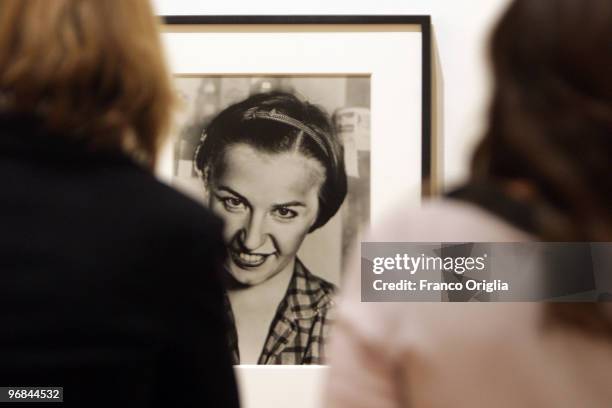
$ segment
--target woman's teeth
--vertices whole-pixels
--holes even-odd
[[[239,251],[231,251],[231,255],[235,262],[239,265],[246,267],[257,267],[263,264],[266,260],[268,255],[256,254],[251,254]]]
[[[252,254],[240,253],[239,256],[241,260],[247,263],[255,264],[258,263],[262,262],[264,260],[264,256],[255,254]]]

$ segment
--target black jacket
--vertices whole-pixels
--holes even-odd
[[[0,386],[63,386],[65,406],[145,407],[156,406],[238,407],[237,392],[225,336],[226,326],[219,272],[225,251],[221,239],[221,222],[199,205],[159,182],[149,173],[122,154],[93,152],[84,145],[60,136],[48,134],[34,121],[24,118],[0,117],[0,363]]]

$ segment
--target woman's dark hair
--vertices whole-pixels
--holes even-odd
[[[234,144],[247,144],[259,150],[269,153],[281,153],[289,151],[298,151],[307,157],[317,160],[325,170],[325,180],[319,193],[319,212],[310,232],[324,225],[337,212],[345,198],[347,191],[347,178],[344,165],[343,145],[337,136],[329,117],[321,108],[307,102],[302,101],[292,94],[281,92],[271,92],[252,95],[248,98],[225,109],[216,116],[206,128],[203,136],[197,148],[194,160],[196,169],[199,171],[206,186],[210,184],[223,160],[225,149]]]
[[[612,215],[610,209],[612,198],[612,175],[610,171],[610,160],[612,154],[612,4],[609,0],[515,0],[494,31],[490,48],[494,75],[494,91],[487,132],[475,155],[473,162],[473,179],[493,180],[525,179],[530,181],[542,195],[543,215],[538,233],[545,239],[566,241],[573,240],[607,241],[612,239]]]
[[[608,0],[514,0],[493,33],[490,46],[494,77],[494,90],[487,133],[476,151],[472,165],[472,181],[502,183],[508,180],[522,179],[533,185],[539,196],[532,202],[537,214],[536,232],[541,239],[553,241],[612,241],[612,175],[610,166],[612,154],[612,3]],[[603,326],[608,335],[612,336],[612,326],[596,304],[554,304],[550,308],[555,319],[601,332]]]

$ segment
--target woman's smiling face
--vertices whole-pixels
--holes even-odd
[[[291,265],[302,242],[317,217],[319,204],[318,196],[325,177],[325,170],[317,160],[305,156],[299,152],[268,153],[241,142],[226,148],[222,159],[210,183],[210,208],[225,221],[224,235],[228,248],[227,271],[239,282],[246,285],[256,285],[275,275]]]

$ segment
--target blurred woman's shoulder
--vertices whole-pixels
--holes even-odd
[[[545,309],[541,303],[529,302],[486,303],[382,302],[361,302],[361,275],[358,267],[353,267],[341,301],[330,352],[333,378],[348,376],[354,380],[374,383],[374,396],[364,392],[354,397],[354,389],[344,388],[343,381],[333,381],[328,391],[333,401],[364,401],[362,406],[382,406],[376,397],[396,398],[398,392],[414,406],[450,406],[499,405],[499,395],[504,395],[503,406],[520,406],[535,400],[553,406],[579,406],[578,400],[589,401],[588,406],[601,406],[601,394],[588,394],[592,390],[586,385],[572,396],[554,394],[554,389],[575,389],[576,371],[585,379],[584,384],[602,383],[612,358],[608,341],[586,336],[578,331],[548,329],[544,324]],[[532,235],[516,225],[505,215],[469,200],[454,198],[441,198],[424,202],[420,208],[398,207],[388,213],[387,217],[373,229],[367,240],[383,242],[514,242],[534,239]],[[520,393],[506,393],[512,387],[524,390]],[[539,400],[544,394],[548,400]],[[410,390],[409,395],[400,390]]]
[[[509,320],[523,326],[532,324],[531,318],[537,313],[537,305],[507,306],[499,304],[465,304],[404,302],[396,303],[361,303],[361,280],[358,266],[350,269],[340,308],[340,315],[344,322],[369,342],[384,344],[394,339],[403,339],[404,344],[419,344],[422,336],[432,336],[441,342],[449,334],[467,337],[478,331],[479,322],[484,322],[484,332],[498,324],[505,329],[511,326],[505,323]],[[365,240],[372,242],[517,242],[533,240],[533,236],[493,210],[469,200],[455,197],[427,199],[418,207],[409,208],[402,204],[390,209],[379,223],[371,229]],[[529,323],[524,319],[514,320],[529,308],[531,313],[525,313],[521,316],[529,316]],[[506,330],[494,330],[492,334],[499,333]],[[403,343],[395,341],[391,341],[398,346]],[[462,322],[459,326],[452,322]],[[473,325],[473,330],[465,330]]]
[[[199,203],[185,196],[157,179],[151,171],[129,155],[116,149],[92,149],[86,142],[52,133],[33,121],[20,117],[0,117],[0,171],[12,178],[0,192],[0,223],[13,231],[20,231],[31,247],[35,240],[46,241],[41,231],[55,231],[55,242],[64,246],[57,251],[71,251],[70,258],[78,258],[107,243],[109,248],[118,249],[122,246],[146,252],[149,259],[162,255],[147,250],[146,246],[173,248],[192,241],[197,236],[202,243],[220,231],[222,223]]]
[[[403,205],[399,205],[387,212],[380,223],[372,228],[370,235],[370,241],[407,242],[516,242],[532,240],[532,235],[518,227],[514,221],[499,215],[484,206],[471,201],[453,197],[427,199],[420,207],[407,207]]]

